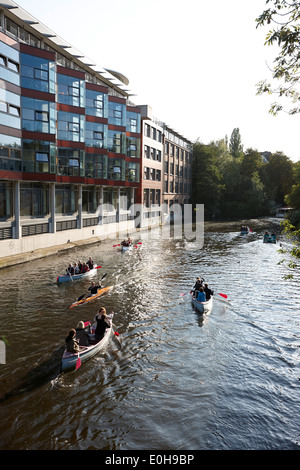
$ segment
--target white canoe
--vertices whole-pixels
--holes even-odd
[[[213,298],[211,295],[210,299],[204,302],[202,302],[195,300],[192,296],[192,304],[194,307],[199,313],[206,314],[210,313],[212,309],[213,303]]]
[[[104,336],[99,342],[95,344],[91,344],[90,346],[80,346],[80,353],[71,353],[66,350],[64,352],[61,363],[61,371],[64,372],[75,369],[78,358],[79,356],[81,363],[85,362],[92,357],[98,353],[108,342],[110,337],[112,336],[113,332],[112,322],[113,314],[107,316],[110,321],[111,327],[106,329]],[[90,337],[93,338],[95,334],[91,334]]]

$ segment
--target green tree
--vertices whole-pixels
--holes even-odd
[[[286,156],[282,152],[278,152],[271,155],[269,161],[263,165],[260,173],[263,184],[264,183],[266,194],[269,200],[271,200],[280,205],[284,204],[285,197],[291,190],[294,181],[293,172],[293,162]]]
[[[259,172],[263,165],[263,160],[261,154],[256,150],[252,150],[254,149],[250,148],[246,150],[246,151],[243,158],[241,168],[241,173],[246,177],[247,177],[251,178],[255,172]]]
[[[231,136],[229,144],[229,149],[232,156],[236,158],[240,158],[243,154],[243,147],[241,141],[241,136],[239,130],[239,128],[235,128],[232,133]]]
[[[300,210],[300,162],[296,162],[298,163],[294,163],[293,170],[294,179],[295,183],[292,187],[290,193],[286,195],[285,200],[286,203],[293,208],[297,210]]]
[[[289,114],[295,114],[300,112],[299,95],[297,88],[300,78],[300,28],[299,24],[300,14],[300,2],[293,0],[266,0],[266,5],[270,6],[256,19],[257,27],[267,25],[271,25],[271,29],[267,34],[265,44],[271,46],[275,44],[279,49],[279,53],[274,61],[274,66],[272,72],[272,78],[281,82],[277,88],[273,88],[271,84],[264,80],[258,83],[257,88],[259,94],[265,93],[278,95],[279,99],[286,98],[288,102],[292,102],[292,107],[288,110]],[[275,115],[283,109],[283,105],[275,102],[271,105],[270,112]]]
[[[205,145],[199,142],[195,142],[193,150],[192,179],[192,200],[194,205],[199,204],[204,204],[205,219],[210,218],[218,213],[222,186],[222,176],[218,166],[218,153],[216,144]]]

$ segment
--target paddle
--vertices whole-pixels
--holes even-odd
[[[181,293],[180,295],[181,297],[186,295],[190,293],[190,294],[194,291],[189,291],[191,292]]]
[[[88,291],[86,292],[77,299],[77,302],[83,299],[83,297],[90,291]],[[102,276],[101,281],[106,277],[107,273],[106,273]]]
[[[76,362],[76,370],[78,370],[81,365],[81,360],[78,352],[78,358]]]
[[[219,295],[225,298],[226,299],[229,297],[225,294],[221,293],[216,293]]]

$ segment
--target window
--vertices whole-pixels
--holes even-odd
[[[125,111],[125,105],[121,104],[122,103],[109,102],[109,124],[113,124],[119,126],[123,126],[125,125],[124,121]]]
[[[34,77],[37,79],[41,80],[48,81],[49,77],[49,74],[47,70],[35,69],[34,70]]]
[[[0,65],[7,67],[6,66],[6,57],[5,57],[1,55],[0,56]]]
[[[103,133],[101,132],[94,131],[94,135],[93,133],[94,139],[103,140]]]
[[[130,126],[130,132],[136,133],[137,131],[137,119],[130,118],[132,119],[129,120]]]
[[[88,115],[100,117],[107,117],[108,95],[98,91],[86,89],[85,93],[86,99],[86,106],[85,104],[86,111],[86,115]]]
[[[125,153],[125,149],[123,148],[126,144],[125,136],[121,133],[109,130],[108,133],[108,150],[115,153]]]
[[[35,111],[35,120],[39,121],[48,122],[49,120],[49,113],[47,112],[39,111]]]
[[[21,87],[49,93],[55,93],[55,63],[47,59],[36,56],[28,55],[30,54],[21,53]]]
[[[9,104],[8,106],[8,110],[9,114],[12,114],[16,116],[20,116],[20,108]]]
[[[77,186],[73,185],[56,185],[55,194],[55,201],[56,205],[55,212],[61,214],[74,214],[78,209],[78,190]]]
[[[70,76],[62,74],[57,74],[57,88],[58,102],[64,104],[80,107],[85,107],[85,84],[84,80],[81,80],[75,77]]]
[[[78,96],[80,95],[80,91],[79,88],[69,86],[68,89],[70,97],[71,96],[79,97]]]
[[[79,129],[79,125],[78,123],[70,122],[68,124],[68,129],[70,132],[74,132],[79,133],[80,127]]]
[[[60,111],[58,111],[57,131],[57,135],[59,140],[67,140],[77,142],[84,142],[85,136],[85,116],[83,115],[76,114]]]
[[[3,112],[7,113],[7,103],[1,102],[0,103],[0,111]]]
[[[35,157],[36,157],[36,161],[41,162],[48,162],[49,160],[49,155],[48,153],[36,152]]]
[[[7,67],[11,70],[18,73],[19,71],[19,64],[18,64],[10,59],[8,59],[7,62]]]
[[[49,212],[49,187],[47,184],[39,183],[21,183],[20,188],[20,214],[25,217],[32,216],[37,217],[46,216]]]

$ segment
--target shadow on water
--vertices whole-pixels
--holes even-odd
[[[24,377],[20,379],[21,383],[14,388],[3,395],[0,399],[0,404],[11,398],[28,392],[37,389],[45,384],[58,377],[61,372],[61,360],[64,350],[64,346],[61,346],[46,360],[40,364],[36,367],[30,370]]]

